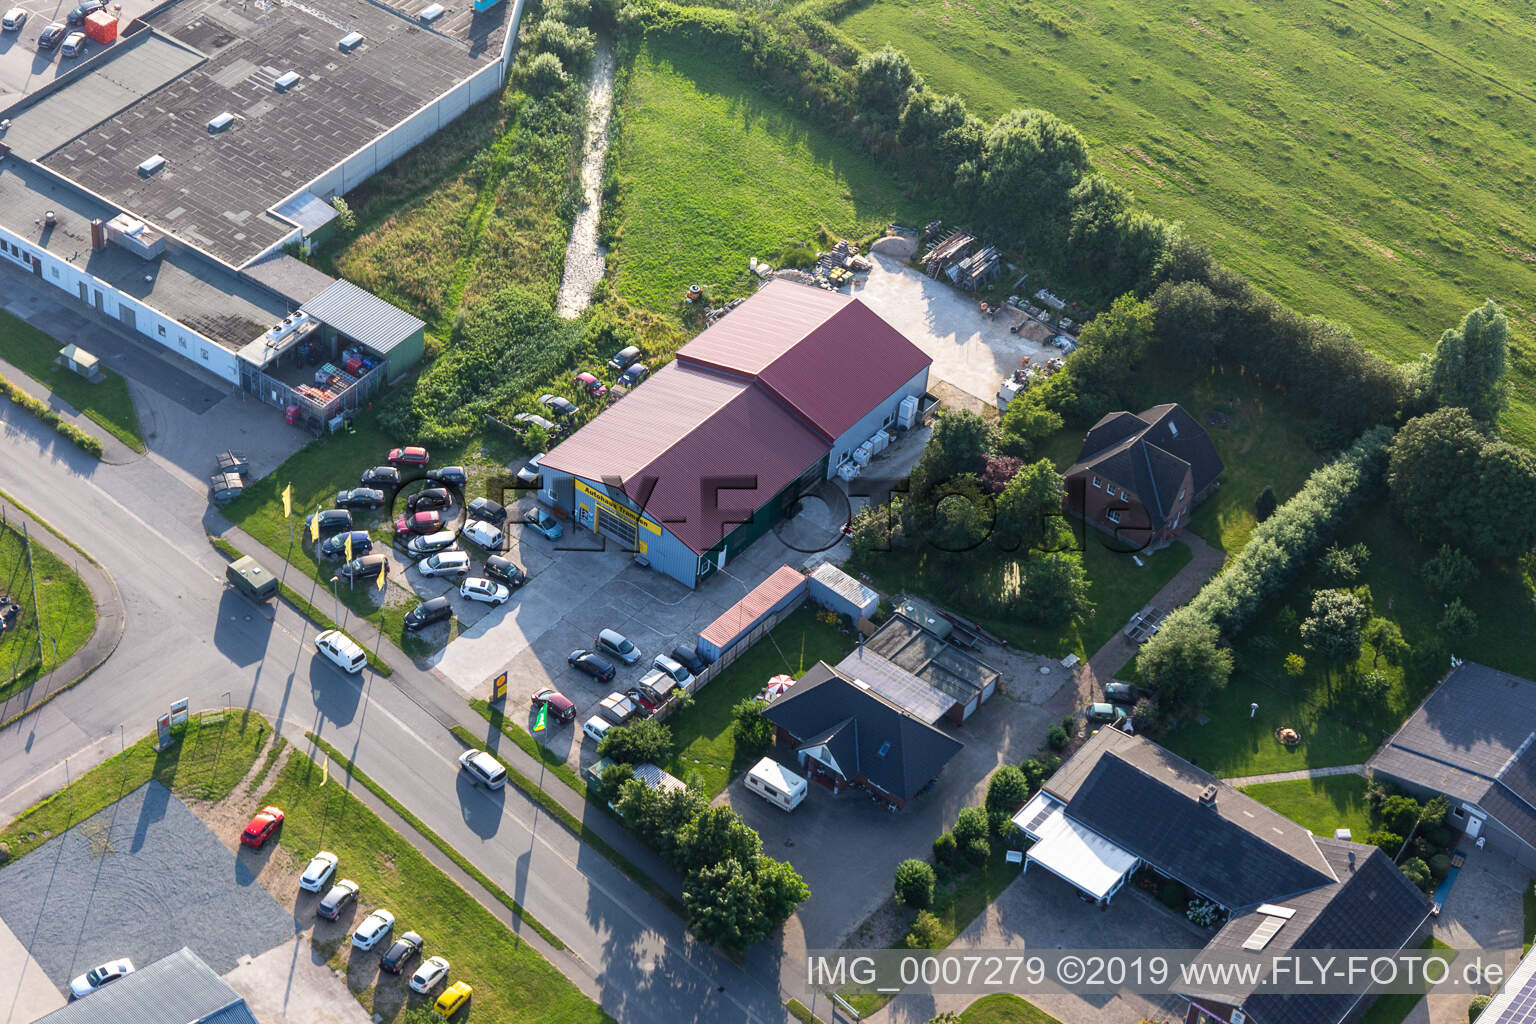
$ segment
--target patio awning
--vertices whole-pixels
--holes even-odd
[[[1097,900],[1106,900],[1117,891],[1138,862],[1138,858],[1098,834],[1066,817],[1062,803],[1042,793],[1038,794],[1011,820],[1035,840],[1027,855],[1028,862],[1038,864]]]

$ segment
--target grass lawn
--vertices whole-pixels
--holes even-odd
[[[61,346],[57,340],[11,314],[0,310],[0,357],[50,389],[54,394],[134,450],[141,452],[146,450],[138,419],[124,379],[113,371],[102,368],[105,380],[92,384],[68,369],[52,366]]]
[[[387,906],[397,917],[396,931],[415,930],[425,937],[427,955],[444,955],[453,965],[451,978],[468,981],[474,988],[472,1017],[478,1020],[513,1022],[599,1022],[607,1019],[601,1009],[474,899],[339,784],[324,785],[319,766],[295,750],[259,803],[282,806],[286,817],[278,842],[300,863],[322,848],[337,852],[346,875],[362,887],[358,919],[364,911]],[[384,999],[373,985],[354,991],[366,1009],[392,1020],[401,1009],[397,987]],[[347,943],[330,952],[332,965],[344,967],[352,951]],[[428,997],[409,996],[409,1005],[424,1004]]]
[[[1424,996],[1418,993],[1392,993],[1378,996],[1360,1020],[1359,1024],[1400,1024],[1413,1010]],[[1452,947],[1430,936],[1420,946],[1420,950],[1443,949],[1452,949]]]
[[[259,715],[247,712],[212,712],[192,717],[179,731],[179,740],[162,753],[155,753],[155,734],[144,737],[115,756],[73,780],[72,784],[27,809],[0,832],[0,839],[17,859],[61,832],[103,809],[153,778],[184,799],[215,801],[225,798],[250,770],[271,728]]]
[[[1301,825],[1316,835],[1332,836],[1337,828],[1349,828],[1356,841],[1362,841],[1373,830],[1365,799],[1366,779],[1358,775],[1340,775],[1320,778],[1264,783],[1242,787],[1243,792]]]
[[[726,293],[744,292],[750,279],[748,259],[758,255],[779,266],[778,253],[791,246],[827,247],[816,239],[821,230],[856,239],[879,233],[890,221],[916,222],[921,211],[903,199],[889,177],[856,148],[740,79],[726,59],[653,40],[638,52],[624,110],[619,167],[623,214],[622,235],[610,258],[618,295],[647,308],[666,312],[682,310],[684,292],[691,284],[718,285]]]
[[[960,1024],[1061,1024],[1056,1019],[1020,997],[1010,993],[998,993],[980,998],[968,1006],[960,1015]]]
[[[1349,323],[1368,345],[1398,360],[1411,359],[1487,295],[1511,305],[1521,350],[1531,352],[1531,314],[1523,299],[1536,287],[1536,217],[1529,203],[1536,138],[1514,127],[1530,117],[1528,84],[1536,75],[1536,27],[1531,4],[1473,0],[1451,7],[1352,5],[1310,0],[1281,5],[1221,4],[1194,9],[1175,0],[1138,3],[988,0],[936,9],[922,0],[874,0],[841,19],[843,31],[870,49],[889,43],[905,51],[932,89],[963,94],[972,112],[990,118],[1019,106],[1050,109],[1083,131],[1096,165],[1159,216],[1177,221],[1230,265],[1299,311]],[[1505,422],[1524,444],[1536,440],[1536,375],[1528,358],[1517,362],[1514,402]]]
[[[0,700],[18,691],[70,658],[92,636],[96,626],[96,613],[91,593],[72,567],[38,544],[32,544],[32,570],[29,574],[26,550],[21,532],[9,526],[0,526],[0,594],[9,595],[21,608],[13,628],[0,635]],[[36,589],[37,615],[33,614],[33,585]]]
[[[667,719],[674,738],[674,754],[666,769],[710,797],[722,791],[733,777],[748,768],[754,759],[737,751],[731,713],[735,704],[760,692],[772,676],[783,673],[798,677],[821,660],[834,665],[854,649],[854,640],[834,626],[817,619],[814,607],[806,603],[796,610],[696,694],[693,707]]]
[[[498,730],[526,753],[542,762],[554,774],[582,796],[586,796],[586,784],[577,772],[570,768],[563,757],[537,741],[532,735],[517,724],[506,718],[501,708],[494,706],[482,699],[472,699],[469,706],[486,719],[492,729]],[[484,747],[489,744],[477,739],[473,745]]]

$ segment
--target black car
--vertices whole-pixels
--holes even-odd
[[[311,523],[318,518],[319,524],[319,536],[323,538],[341,532],[351,530],[353,525],[350,511],[343,509],[330,509],[307,516],[303,528],[308,536],[312,528]]]
[[[467,473],[463,466],[449,466],[429,470],[426,474],[426,479],[435,483],[448,486],[463,488],[467,483]]]
[[[364,487],[397,487],[400,482],[399,470],[391,466],[376,466],[369,469],[362,474],[359,481],[360,485]]]
[[[700,675],[708,665],[694,647],[680,645],[673,648],[670,654],[671,658],[684,666],[691,673],[696,676]]]
[[[1117,681],[1108,683],[1104,687],[1105,697],[1109,702],[1121,704],[1134,705],[1139,697],[1139,692],[1134,685]]]
[[[356,557],[351,561],[345,563],[337,569],[337,575],[351,582],[363,581],[371,583],[377,579],[382,568],[387,577],[388,558],[383,554],[370,554]]]
[[[317,915],[328,920],[335,921],[351,906],[356,903],[359,892],[359,886],[351,880],[343,879],[335,884],[321,900],[316,908]]]
[[[579,649],[572,652],[568,659],[570,666],[592,676],[602,682],[607,682],[614,678],[616,670],[613,665],[592,651],[585,649]]]
[[[452,501],[450,492],[443,488],[428,488],[408,496],[406,506],[409,512],[429,511],[448,507]]]
[[[352,556],[356,558],[371,553],[374,544],[366,531],[352,530],[336,534],[325,539],[319,546],[318,553],[321,558],[330,559],[345,559],[348,538],[351,539]]]
[[[90,14],[103,9],[106,5],[105,0],[83,0],[68,14],[67,19],[69,25],[81,25]]]
[[[576,414],[577,408],[574,404],[564,397],[546,393],[539,398],[540,403],[550,410],[558,418],[567,418]]]
[[[608,362],[608,366],[613,372],[618,373],[622,372],[639,359],[642,354],[640,348],[633,346],[629,346],[616,353]]]
[[[51,50],[59,45],[68,33],[68,27],[62,23],[54,22],[46,27],[42,32],[38,41],[38,47],[39,51]]]
[[[492,555],[485,560],[485,576],[514,589],[526,582],[527,578],[523,569],[506,557]]]
[[[385,496],[382,490],[362,487],[349,490],[338,492],[335,501],[336,507],[346,509],[356,509],[375,510],[381,508],[385,502]]]
[[[501,504],[484,497],[480,497],[472,500],[467,507],[468,518],[481,520],[498,527],[504,525],[507,517],[507,511]]]
[[[404,628],[415,631],[437,622],[444,621],[452,618],[452,609],[447,596],[439,596],[424,602],[407,612],[403,619]]]
[[[399,975],[411,959],[420,955],[423,947],[423,940],[419,934],[409,931],[397,936],[387,951],[381,955],[381,969]]]

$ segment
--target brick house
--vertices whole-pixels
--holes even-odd
[[[1224,466],[1207,431],[1182,407],[1172,403],[1155,406],[1137,415],[1124,410],[1105,415],[1086,434],[1078,461],[1066,471],[1066,511],[1135,548],[1156,547],[1169,541],[1186,526],[1194,508],[1216,488]]]

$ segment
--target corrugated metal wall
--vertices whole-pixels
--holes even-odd
[[[894,423],[901,400],[908,395],[920,396],[926,391],[930,368],[926,367],[898,390],[876,406],[849,429],[834,443],[827,465],[827,476],[831,476],[852,451],[880,430],[887,422]]]

